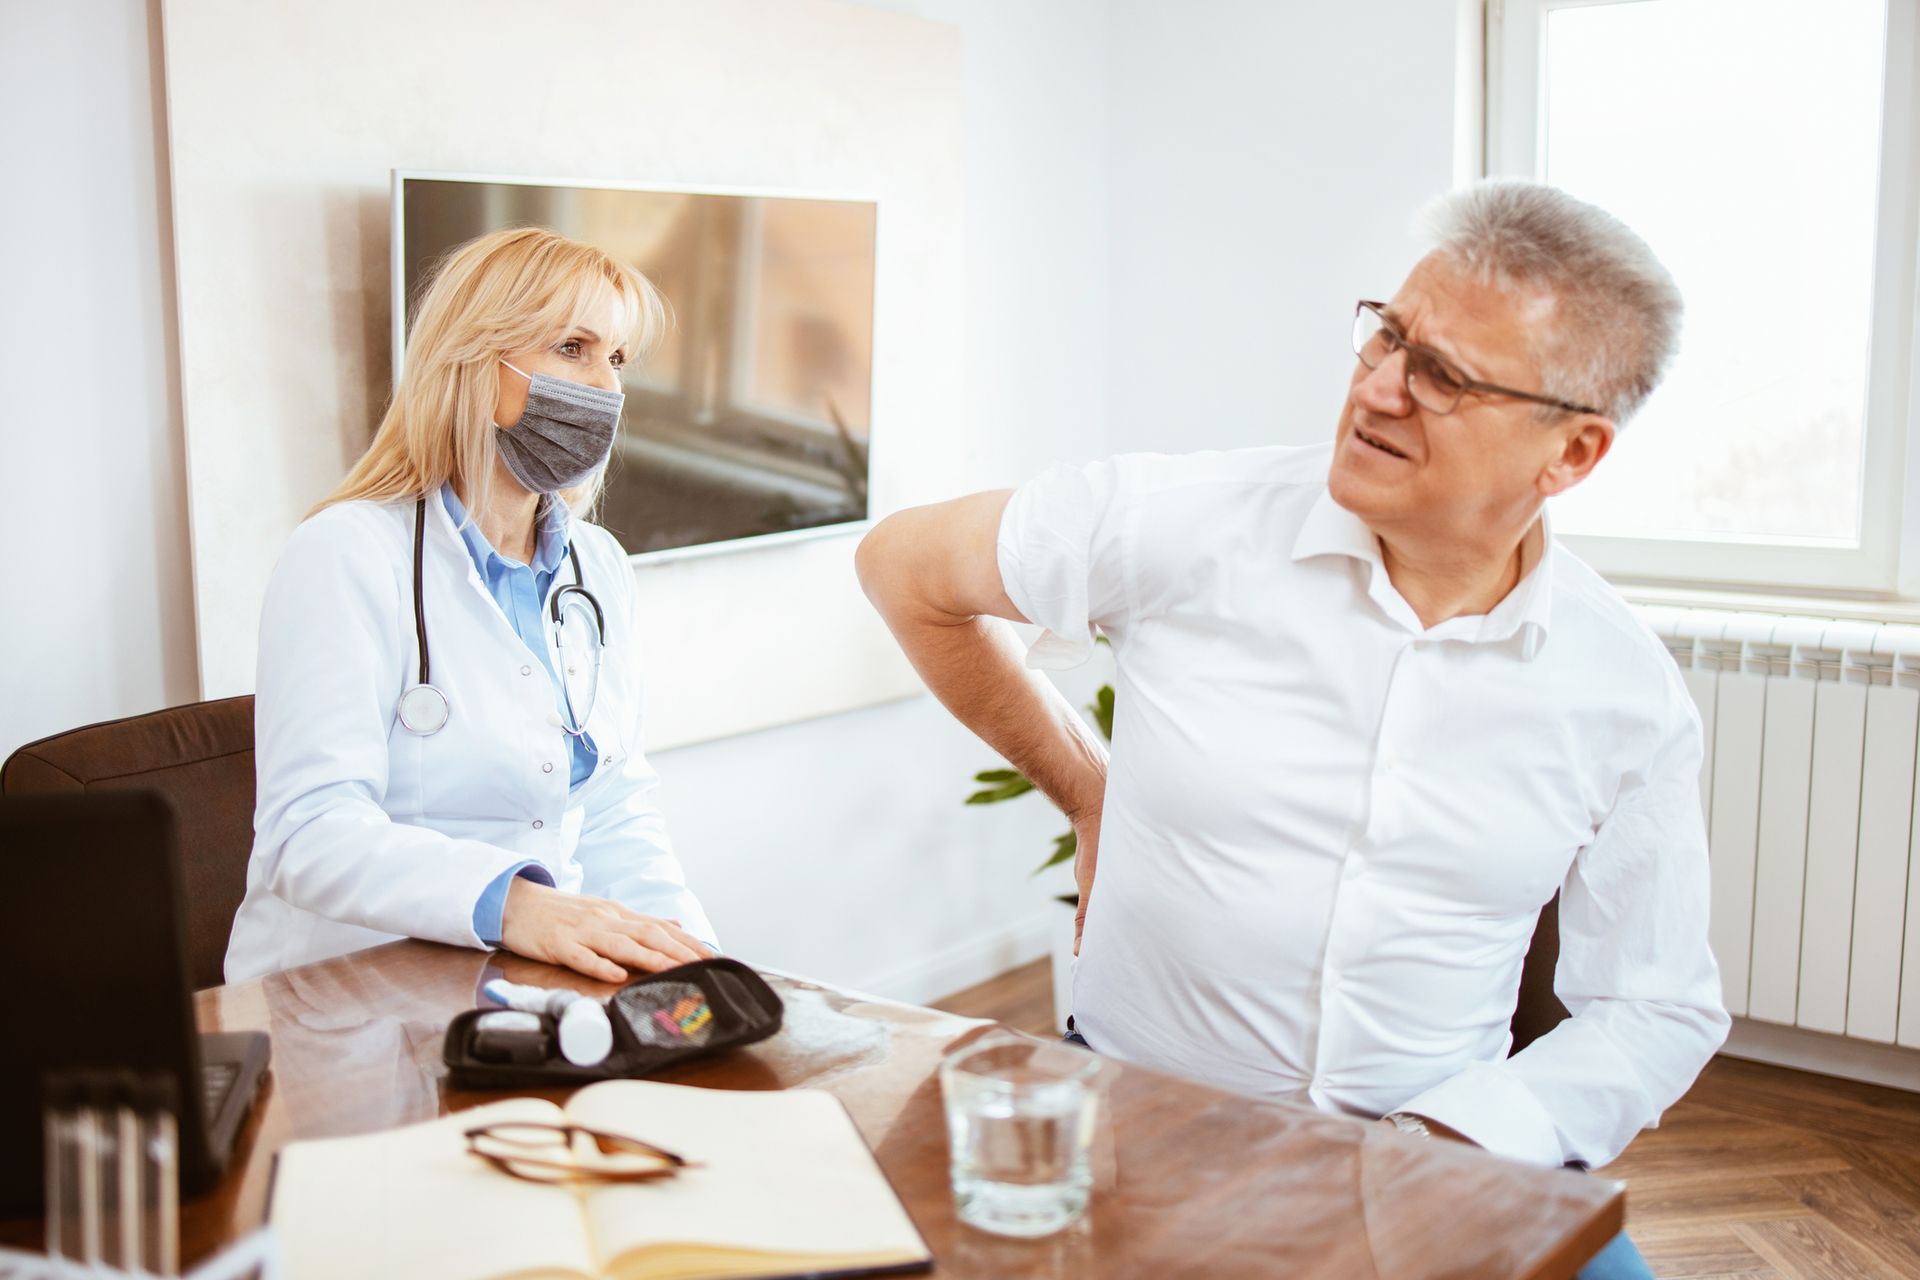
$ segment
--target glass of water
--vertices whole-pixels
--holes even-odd
[[[1089,1153],[1099,1108],[1096,1081],[1102,1062],[1088,1050],[997,1032],[948,1056],[940,1069],[951,1156],[951,1175],[958,1218],[971,1226],[1003,1236],[1038,1237],[1057,1231],[1076,1221],[1086,1209],[1091,1183]]]

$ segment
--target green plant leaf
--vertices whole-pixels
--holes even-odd
[[[1012,769],[987,769],[973,775],[975,781],[985,783],[1005,783],[1024,776],[1017,771]]]
[[[1072,859],[1077,851],[1077,832],[1071,830],[1055,839],[1055,848],[1053,854],[1030,874],[1035,876],[1054,866]]]
[[[1034,790],[1033,784],[1023,777],[1016,775],[1015,779],[970,794],[964,802],[969,805],[990,804],[1018,797]]]
[[[1095,701],[1087,706],[1102,734],[1109,742],[1112,738],[1115,701],[1115,693],[1112,685],[1104,685],[1096,692]]]

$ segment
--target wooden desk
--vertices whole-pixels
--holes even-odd
[[[1377,1125],[1244,1098],[1138,1068],[1110,1064],[1108,1104],[1094,1152],[1095,1193],[1086,1219],[1058,1237],[1032,1242],[1001,1240],[959,1225],[953,1215],[936,1066],[943,1056],[994,1025],[769,974],[786,1004],[785,1027],[770,1041],[654,1078],[728,1089],[823,1088],[843,1099],[938,1258],[938,1276],[1006,1280],[1013,1277],[1335,1277],[1339,1280],[1572,1276],[1623,1224],[1624,1191],[1605,1178],[1523,1167],[1456,1144],[1422,1142]],[[292,1139],[367,1132],[421,1120],[505,1096],[449,1088],[441,1060],[442,1030],[492,975],[606,995],[614,989],[535,962],[408,941],[197,995],[199,1024],[206,1030],[263,1029],[272,1039],[272,1072],[223,1184],[184,1212],[183,1252],[191,1262],[263,1220],[274,1151]],[[0,1239],[23,1243],[31,1225],[9,1224]]]

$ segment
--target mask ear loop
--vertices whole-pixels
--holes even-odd
[[[497,358],[497,363],[507,368],[524,379],[529,384],[529,393],[531,390],[532,376],[526,373],[503,358]],[[517,426],[519,421],[524,419],[524,407],[521,419],[516,419],[515,423],[504,427],[496,422],[491,423],[496,431],[512,429],[512,426]]]

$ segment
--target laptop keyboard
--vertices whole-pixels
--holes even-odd
[[[207,1062],[202,1064],[202,1078],[204,1113],[210,1122],[217,1114],[236,1081],[239,1073],[238,1065],[230,1062]]]

